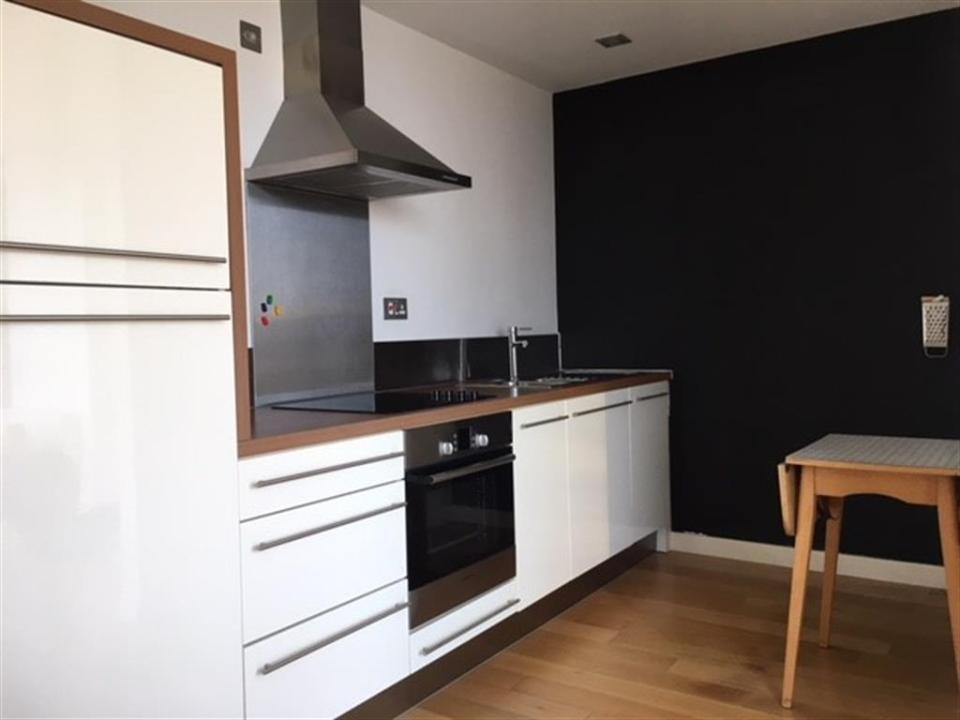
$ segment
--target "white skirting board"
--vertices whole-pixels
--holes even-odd
[[[675,551],[790,567],[793,565],[794,547],[714,537],[696,533],[672,532],[670,536],[669,550]],[[942,566],[850,555],[840,553],[838,574],[848,576],[936,588],[945,588],[944,570]],[[822,571],[824,562],[824,553],[816,549],[812,555],[811,570]]]

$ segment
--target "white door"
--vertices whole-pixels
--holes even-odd
[[[2,43],[2,167],[3,209],[0,242],[143,253],[175,254],[223,261],[227,256],[227,199],[222,71],[219,66],[9,2],[3,2]]]
[[[572,550],[572,566],[574,576],[585,572],[629,545],[629,519],[634,507],[630,476],[629,399],[627,390],[582,397],[568,402],[571,415],[569,423],[569,456]]]
[[[229,292],[0,285],[0,477],[2,481],[2,616],[2,700],[5,717],[236,718],[242,716],[241,623],[235,413]]]
[[[606,446],[608,474],[610,526],[610,555],[616,554],[636,542],[636,527],[637,523],[634,485],[630,463],[630,408],[628,399],[607,409],[603,414],[606,421]]]
[[[657,531],[668,531],[670,527],[670,485],[669,424],[670,402],[668,383],[659,384],[634,388],[631,393],[634,401],[631,407],[631,440],[632,472],[636,495],[636,516],[638,523],[634,533],[638,539]]]
[[[559,587],[572,578],[571,561],[570,496],[567,457],[567,436],[568,416],[564,402],[519,409],[513,413],[514,433],[514,447],[517,458],[514,466],[515,486],[515,519],[517,554],[517,573],[523,605],[531,604]]]

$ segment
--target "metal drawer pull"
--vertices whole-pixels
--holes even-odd
[[[511,464],[517,458],[513,453],[490,460],[474,463],[463,467],[428,475],[407,477],[408,481],[423,485],[437,485],[454,479]]]
[[[0,322],[121,322],[128,321],[132,322],[141,321],[221,321],[230,320],[230,316],[225,314],[142,314],[132,315],[110,314],[89,314],[85,315],[63,314],[22,314],[20,315],[0,315]]]
[[[325,474],[360,466],[402,457],[405,454],[401,451],[344,463],[284,476],[256,481],[251,484],[252,487],[257,488],[267,487],[321,474]]]
[[[520,598],[515,598],[510,600],[503,606],[483,616],[467,626],[431,645],[426,646],[421,649],[420,654],[426,656],[432,653],[486,622],[520,602]]]
[[[391,616],[407,608],[409,603],[400,603],[391,608],[326,638],[272,662],[266,663],[259,668],[258,673],[262,675],[266,675],[324,648],[354,633]]]
[[[75,246],[25,242],[4,241],[0,243],[0,249],[26,250],[75,254],[101,255],[145,259],[172,260],[222,264],[227,262],[227,257],[135,250],[89,246]]]
[[[669,391],[642,397],[636,399],[636,402],[641,402],[657,398],[669,396]]]
[[[406,502],[401,502],[354,516],[325,525],[303,531],[272,540],[261,542],[253,546],[253,551],[263,551],[292,542],[335,529],[350,524],[396,510],[406,506]]]
[[[628,400],[622,402],[587,410],[572,413],[575,418],[576,417],[604,411],[632,404],[632,401]]]
[[[565,414],[562,415],[542,420],[528,423],[524,423],[520,425],[520,429],[527,429],[540,426],[558,422],[568,419],[569,415]]]

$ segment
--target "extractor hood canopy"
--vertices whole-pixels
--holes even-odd
[[[458,174],[365,106],[360,7],[359,0],[280,0],[284,55],[284,100],[251,167],[246,172],[247,180],[312,192],[356,198],[370,199],[471,187],[471,177]]]

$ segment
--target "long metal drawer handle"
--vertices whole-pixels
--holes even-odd
[[[258,670],[259,674],[266,675],[271,673],[343,639],[348,636],[382,620],[404,610],[408,607],[408,603],[402,603],[396,605],[392,608],[377,614],[361,622],[347,628],[339,632],[272,662],[265,663]]]
[[[226,314],[118,314],[34,314],[21,314],[19,315],[0,315],[0,322],[113,322],[136,321],[221,321],[230,320],[230,316]]]
[[[629,400],[601,407],[572,413],[575,418],[576,417],[604,411],[633,404]]]
[[[406,502],[399,502],[388,506],[354,516],[338,521],[285,536],[268,541],[261,542],[253,546],[253,551],[264,551],[282,545],[332,530],[363,520],[400,509],[406,506]]]
[[[655,394],[638,398],[634,401],[641,402],[657,398],[669,396],[670,392],[663,392],[661,393]]]
[[[562,415],[534,422],[524,423],[520,425],[520,429],[527,429],[549,424],[559,422],[570,418],[568,414]]]
[[[510,600],[504,605],[478,619],[467,626],[431,645],[426,646],[421,649],[420,655],[427,656],[498,615],[520,602],[520,598],[515,598]]]
[[[117,248],[105,248],[93,246],[73,246],[11,241],[0,241],[0,249],[24,250],[76,254],[101,255],[143,259],[153,259],[197,262],[222,264],[227,262],[227,257],[189,254],[133,250]]]
[[[325,474],[360,466],[403,457],[404,453],[401,451],[344,463],[284,476],[256,481],[250,484],[252,487],[257,488],[267,487],[300,479],[317,475]]]
[[[409,478],[414,482],[418,484],[435,485],[450,481],[464,476],[496,468],[502,466],[510,464],[515,461],[516,457],[512,452],[511,454],[491,460],[479,462],[463,467],[419,477]]]

